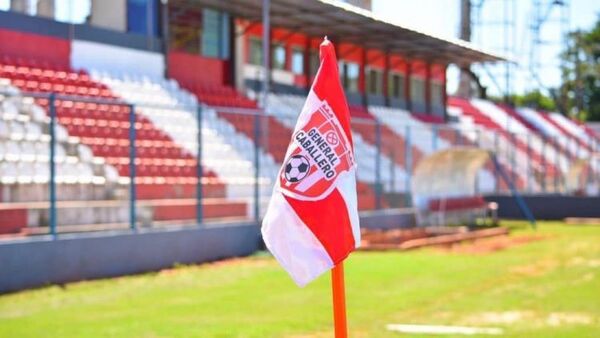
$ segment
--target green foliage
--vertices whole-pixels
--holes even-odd
[[[416,337],[386,331],[385,326],[390,323],[500,327],[506,331],[504,337],[600,337],[600,227],[567,225],[540,221],[538,232],[531,230],[525,222],[504,222],[514,233],[510,236],[522,243],[503,250],[471,253],[468,245],[461,250],[426,249],[407,252],[361,252],[351,255],[345,266],[350,337]],[[198,266],[180,267],[152,274],[70,284],[63,288],[53,287],[0,296],[0,337],[251,337],[332,337],[330,278],[326,275],[303,289],[297,288],[271,257],[254,257]],[[541,235],[542,240],[528,242],[523,239]]]
[[[594,27],[588,31],[576,31],[569,34],[569,45],[561,55],[567,66],[562,69],[563,83],[556,93],[561,111],[566,112],[570,115],[575,116],[583,120],[587,119],[595,121],[600,121],[600,15]]]
[[[510,96],[509,101],[518,106],[524,106],[542,110],[547,111],[556,111],[557,108],[553,99],[545,95],[538,90],[528,92],[522,95],[515,94]]]

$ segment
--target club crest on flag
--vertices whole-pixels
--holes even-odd
[[[319,200],[328,195],[335,187],[336,179],[355,165],[351,145],[331,107],[324,100],[308,108],[311,112],[305,124],[294,132],[284,163],[279,174],[278,187],[282,193],[300,200]]]

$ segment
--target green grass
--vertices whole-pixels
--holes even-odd
[[[477,254],[428,249],[409,252],[355,253],[346,262],[346,274],[348,313],[351,337],[410,337],[384,330],[387,323],[397,323],[462,325],[504,328],[506,337],[600,337],[600,226],[574,226],[548,222],[539,224],[538,234],[545,239],[511,247],[505,250]],[[0,337],[261,337],[332,337],[329,277],[324,276],[303,289],[297,288],[278,265],[269,256],[261,255],[231,262],[182,267],[157,273],[106,280],[75,283],[62,287],[53,286],[0,297]],[[530,236],[535,233],[520,222],[504,222],[514,230],[512,236]]]

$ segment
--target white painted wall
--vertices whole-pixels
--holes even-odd
[[[71,65],[75,68],[81,68],[89,70],[95,70],[108,72],[112,74],[124,74],[145,76],[157,79],[164,77],[164,68],[165,70],[164,57],[162,54],[139,50],[80,40],[73,40],[71,51]]]
[[[126,0],[92,0],[91,11],[91,25],[118,31],[125,32],[127,27],[126,14]]]

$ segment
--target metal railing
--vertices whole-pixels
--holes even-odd
[[[24,190],[37,191],[34,183],[22,184],[8,180],[8,173],[0,171],[3,188],[10,192],[8,199],[2,199],[0,210],[20,210],[28,214],[28,233],[42,233],[47,222],[47,233],[54,237],[60,232],[114,229],[128,229],[135,232],[140,226],[158,226],[176,224],[192,224],[202,226],[209,221],[226,221],[232,218],[260,221],[296,121],[294,116],[264,114],[261,110],[197,105],[179,105],[134,104],[118,100],[61,95],[53,93],[0,93],[0,98],[13,102],[22,111],[30,111],[33,104],[46,106],[48,145],[48,194],[27,199]],[[355,118],[351,121],[358,167],[359,207],[364,210],[411,206],[411,175],[421,159],[428,154],[449,147],[481,147],[494,152],[521,193],[582,193],[568,189],[565,182],[569,169],[577,159],[589,159],[582,187],[597,183],[599,143],[585,145],[581,140],[567,137],[551,139],[531,133],[517,134],[499,130],[466,129],[451,125],[418,125],[405,122],[385,123],[377,119]],[[109,182],[106,174],[102,183],[79,187],[84,194],[78,200],[76,192],[71,191],[66,201],[60,193],[61,163],[59,125],[65,128],[69,119],[73,123],[71,128],[90,128],[97,136],[89,137],[84,132],[74,133],[80,143],[93,148],[114,146],[112,150],[93,154],[98,158],[104,158],[104,162],[95,160],[89,164],[94,166],[113,167],[120,171],[117,182]],[[508,188],[501,185],[491,165],[481,177],[481,193],[508,193]],[[127,146],[127,156],[110,156],[117,146],[97,141],[117,130],[122,131],[127,126],[127,137],[117,138],[118,144]],[[144,126],[155,126],[153,130],[179,157],[163,157],[155,138],[144,136]],[[171,177],[158,171],[157,167],[193,168],[193,175]],[[117,122],[96,117],[94,107],[110,112]],[[172,128],[159,124],[173,116]],[[5,141],[19,142],[20,138],[10,134]],[[77,148],[76,140],[71,138],[65,146]],[[78,113],[67,117],[65,106]],[[73,220],[66,222],[59,211],[69,215]],[[153,175],[140,175],[142,169],[149,170]],[[154,152],[154,157],[144,157],[142,153]],[[127,208],[126,222],[122,211],[124,204]],[[85,125],[95,119],[98,124]],[[161,166],[151,161],[164,162]],[[7,162],[5,155],[0,162]],[[64,161],[69,161],[69,153]]]

